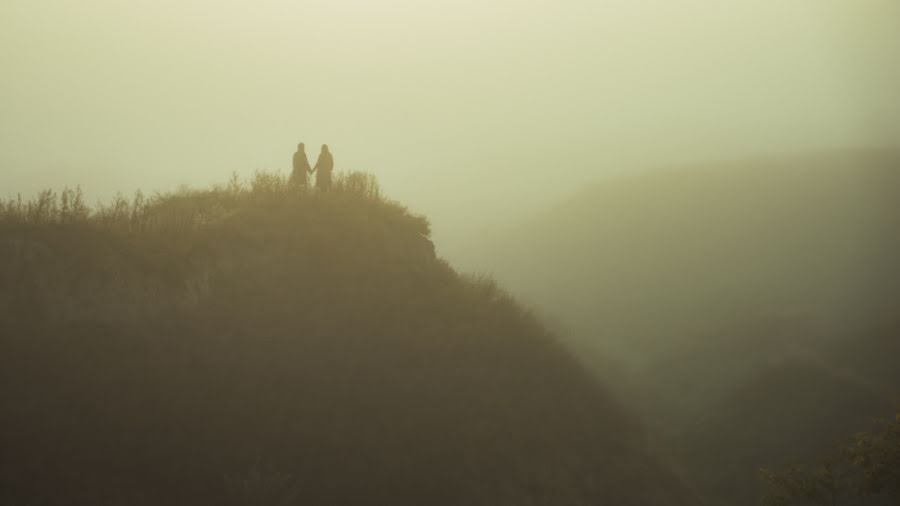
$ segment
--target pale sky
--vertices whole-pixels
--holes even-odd
[[[900,143],[900,3],[895,0],[323,0],[301,1],[275,0],[1,0],[0,13],[0,197],[81,183],[92,196],[211,183],[261,168],[288,170],[296,142],[306,142],[313,163],[320,143],[331,145],[338,168],[373,171],[391,196],[432,217],[439,237],[461,236],[472,225],[500,223],[549,204],[610,173],[703,160]]]

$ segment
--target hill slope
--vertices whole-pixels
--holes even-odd
[[[761,468],[779,469],[809,460],[825,459],[850,435],[867,428],[873,417],[891,412],[892,405],[889,399],[860,381],[855,375],[847,376],[809,358],[793,357],[761,368],[750,378],[740,384],[701,417],[686,425],[673,443],[680,459],[687,464],[690,477],[703,492],[707,505],[756,504],[760,486],[758,472]],[[865,504],[849,501],[848,504]]]
[[[812,326],[826,322],[831,329],[837,319],[847,328],[900,303],[896,280],[900,279],[900,267],[893,261],[900,248],[900,151],[853,151],[806,157],[755,161],[659,171],[613,179],[586,190],[539,217],[476,243],[458,261],[464,267],[494,273],[511,287],[564,320],[578,335],[602,335],[603,347],[627,360],[644,363],[658,352],[681,345],[680,334],[716,331],[738,319],[757,320],[759,316],[806,319]]]
[[[711,496],[730,490],[722,504],[754,503],[755,497],[739,497],[735,482],[753,483],[759,461],[807,460],[818,445],[791,446],[783,443],[811,435],[824,450],[855,421],[887,413],[891,398],[900,394],[896,363],[900,325],[900,151],[859,150],[783,159],[761,160],[655,172],[609,180],[587,190],[516,229],[479,241],[461,261],[465,267],[489,271],[518,294],[559,319],[569,329],[571,343],[599,374],[637,405],[646,418],[668,434],[674,448],[717,476],[705,478]],[[761,433],[762,424],[742,422],[761,416],[780,429]],[[787,409],[780,390],[795,388],[794,409]],[[814,408],[805,409],[799,400],[811,392],[819,392]],[[855,405],[848,400],[861,396],[871,401]],[[811,362],[817,365],[785,372]]]
[[[380,198],[372,180],[356,174],[337,181],[333,193],[321,194],[288,188],[280,177],[262,174],[247,188],[234,183],[227,187],[115,203],[91,215],[72,191],[58,201],[48,194],[30,204],[5,203],[0,211],[0,402],[4,428],[0,435],[0,502],[7,504],[163,504],[582,505],[659,506],[696,504],[691,494],[649,450],[641,426],[586,374],[538,322],[489,281],[460,277],[433,254],[427,222]]]

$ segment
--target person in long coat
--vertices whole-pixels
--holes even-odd
[[[308,175],[312,173],[305,149],[304,143],[299,143],[296,151],[293,156],[293,171],[290,178],[290,182],[292,185],[305,186],[307,185]]]
[[[316,174],[316,188],[320,190],[326,191],[331,188],[332,180],[332,173],[334,165],[333,157],[327,145],[323,145],[322,149],[315,166],[313,170]]]

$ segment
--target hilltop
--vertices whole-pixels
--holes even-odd
[[[373,178],[358,173],[338,178],[327,195],[290,187],[279,175],[258,174],[250,183],[118,200],[96,210],[85,207],[78,191],[43,194],[32,202],[5,202],[0,208],[0,369],[3,428],[0,435],[0,502],[6,504],[255,505],[543,505],[694,506],[695,497],[650,449],[642,425],[585,371],[543,325],[490,280],[459,275],[434,253],[427,220],[382,197]]]

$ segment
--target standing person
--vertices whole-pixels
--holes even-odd
[[[313,171],[317,172],[316,179],[316,188],[323,191],[326,191],[330,189],[332,182],[332,173],[334,165],[333,157],[327,145],[323,145],[319,156]]]
[[[307,185],[308,175],[312,173],[305,149],[304,143],[299,143],[296,151],[293,156],[293,171],[290,178],[290,183],[293,185],[305,187]]]

